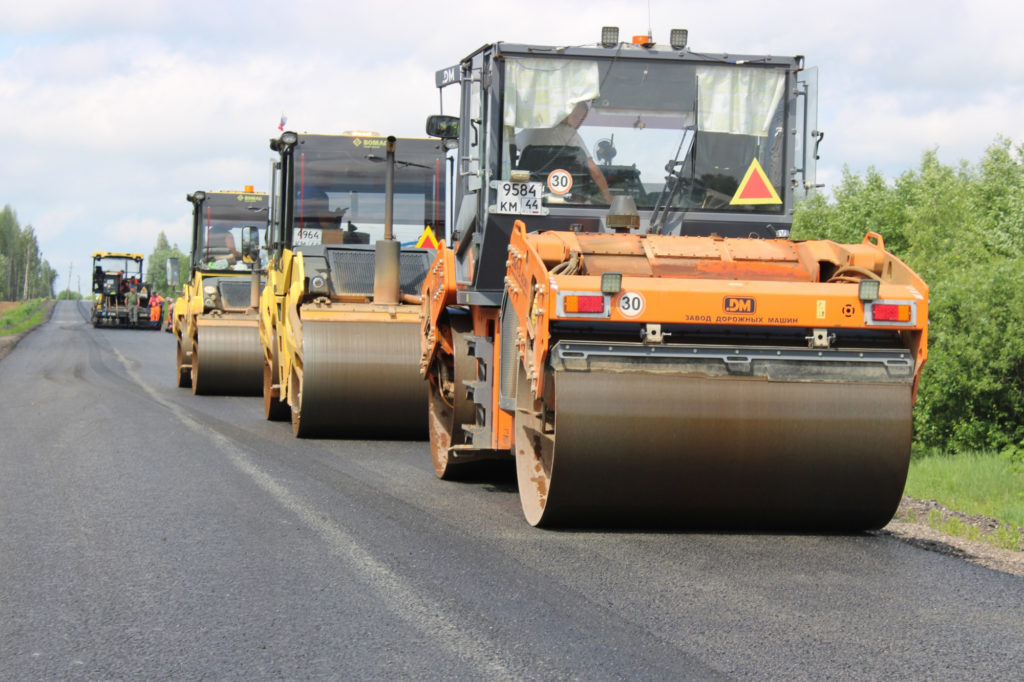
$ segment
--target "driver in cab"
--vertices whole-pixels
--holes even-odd
[[[529,146],[551,146],[580,149],[585,156],[589,173],[605,201],[611,204],[612,198],[606,178],[591,156],[578,130],[589,112],[589,104],[583,100],[576,103],[571,112],[552,128],[529,128],[521,130],[515,137],[515,144],[521,155]]]

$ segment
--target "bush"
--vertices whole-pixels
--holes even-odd
[[[883,235],[887,249],[902,259],[924,279],[930,290],[929,359],[923,371],[915,414],[915,452],[994,449],[1017,461],[1024,461],[1024,340],[1021,336],[1024,322],[1024,196],[1024,152],[1003,138],[994,141],[977,167],[963,162],[956,168],[939,163],[935,152],[924,153],[920,167],[888,182],[873,168],[862,178],[846,169],[831,201],[818,197],[797,207],[794,219],[793,237],[857,243],[869,229]]]

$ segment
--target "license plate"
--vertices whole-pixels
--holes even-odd
[[[521,182],[499,181],[497,185],[497,202],[490,212],[494,213],[524,215],[544,215],[541,200],[543,184],[539,182]]]
[[[293,246],[310,246],[322,244],[322,230],[310,228],[295,228],[293,231]]]

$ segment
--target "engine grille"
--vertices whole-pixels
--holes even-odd
[[[339,294],[351,294],[372,295],[374,287],[375,252],[371,250],[339,249],[330,249],[327,254],[330,271],[332,292]],[[403,294],[419,295],[433,257],[431,251],[401,251],[400,256],[400,289]]]
[[[250,296],[251,282],[249,277],[240,278],[225,278],[219,282],[219,289],[225,307],[230,308],[247,308],[250,304]]]

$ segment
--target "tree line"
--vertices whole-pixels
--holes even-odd
[[[165,297],[174,297],[176,288],[168,284],[166,269],[167,258],[177,258],[179,266],[179,283],[187,278],[188,266],[188,256],[180,250],[177,244],[171,245],[162,230],[158,235],[154,250],[148,257],[146,261],[146,280],[150,282],[155,290]],[[186,277],[182,278],[182,270],[186,272]]]
[[[922,375],[915,413],[915,449],[940,451],[997,450],[1024,464],[1024,146],[999,137],[976,163],[942,164],[934,151],[924,152],[919,166],[889,180],[873,167],[862,175],[845,169],[830,198],[820,194],[796,207],[793,231],[794,239],[829,239],[842,243],[859,243],[867,230],[882,233],[887,248],[914,269],[930,288],[929,357]],[[20,227],[13,209],[6,205],[0,213],[0,301],[52,296],[56,273],[42,257],[32,226]],[[171,296],[164,269],[167,257],[177,257],[187,270],[187,257],[161,233],[147,263],[148,277],[157,291]]]
[[[829,239],[842,243],[859,243],[868,229],[884,235],[886,248],[915,270],[930,287],[929,356],[922,374],[914,419],[916,452],[957,452],[992,449],[1024,464],[1024,253],[1024,147],[998,137],[976,165],[963,161],[955,167],[941,163],[933,150],[925,153],[918,167],[889,180],[872,167],[863,176],[845,169],[831,199],[819,196],[796,207],[793,234],[796,239]]]
[[[10,301],[25,300],[35,298],[52,298],[54,294],[53,289],[57,273],[42,256],[34,231],[31,226],[20,227],[15,211],[6,204],[0,213],[0,300]]]

